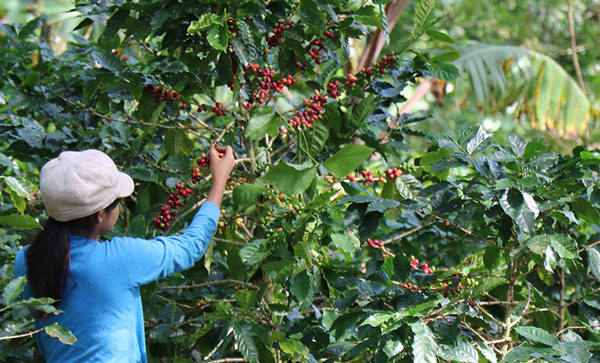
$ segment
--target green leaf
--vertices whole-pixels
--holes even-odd
[[[462,340],[458,340],[453,346],[442,344],[438,345],[439,349],[438,356],[445,360],[460,362],[475,363],[479,363],[479,355],[476,349],[468,343]]]
[[[314,298],[314,278],[305,271],[300,271],[290,282],[290,293],[297,299],[300,304],[300,309],[305,309],[309,307],[313,302]]]
[[[61,326],[56,323],[48,326],[43,329],[48,335],[53,337],[59,339],[61,343],[69,345],[73,345],[78,339],[67,329]]]
[[[523,157],[527,158],[531,158],[542,154],[547,152],[548,150],[545,144],[541,142],[535,141],[530,141],[525,148],[523,153]]]
[[[387,340],[383,348],[383,351],[389,359],[396,356],[401,353],[404,349],[404,346],[400,340]]]
[[[409,325],[414,333],[414,338],[412,346],[413,358],[415,362],[428,363],[437,363],[436,354],[438,347],[434,335],[428,326],[420,320]]]
[[[507,140],[509,144],[514,155],[520,157],[524,155],[524,153],[527,143],[518,135],[513,133],[509,133],[507,136]]]
[[[394,258],[393,263],[394,277],[396,277],[398,281],[404,281],[408,278],[410,270],[410,263],[407,257],[402,253],[398,253]]]
[[[354,144],[345,146],[335,154],[326,160],[322,165],[337,178],[341,178],[353,171],[373,153],[374,149],[363,145]]]
[[[172,303],[168,303],[157,313],[156,317],[158,320],[170,326],[180,323],[185,317],[183,312],[180,307]]]
[[[347,233],[341,234],[335,233],[331,235],[332,240],[340,252],[343,254],[347,261],[352,261],[352,256],[355,250],[360,247],[360,241],[354,236],[352,236]]]
[[[578,250],[577,241],[571,237],[567,235],[556,234],[551,236],[550,243],[553,249],[558,253],[561,258],[566,259],[575,259],[579,258]]]
[[[394,317],[395,313],[387,312],[382,312],[378,313],[375,313],[368,316],[360,325],[360,326],[369,325],[373,327],[378,327],[387,321]]]
[[[506,214],[511,217],[524,233],[532,233],[535,229],[536,220],[535,222],[536,215],[527,206],[524,195],[518,189],[510,188],[512,189],[507,189],[500,199],[500,204]]]
[[[364,122],[367,118],[369,116],[375,111],[376,107],[375,101],[375,97],[373,94],[369,94],[369,96],[353,107],[352,112],[352,123],[356,126],[358,126]]]
[[[597,224],[600,219],[600,214],[594,206],[589,200],[582,198],[578,198],[571,203],[571,207],[572,211],[576,214],[577,218],[591,224]]]
[[[267,190],[267,188],[257,185],[250,184],[246,183],[242,183],[234,188],[232,198],[235,205],[237,209],[244,209],[252,205],[256,204],[258,200]]]
[[[395,98],[399,96],[403,89],[403,87],[396,87],[391,84],[387,82],[377,78],[372,81],[371,86],[381,97],[386,98]]]
[[[13,168],[15,164],[14,164],[13,160],[12,162],[9,157],[2,153],[0,153],[0,165],[5,166],[11,168]]]
[[[592,274],[596,279],[596,280],[600,281],[600,252],[598,251],[594,248],[589,248],[588,250],[588,254],[589,266]]]
[[[15,208],[20,212],[18,213],[24,214],[24,211],[26,207],[26,203],[24,198],[20,197],[16,192],[9,188],[8,191]]]
[[[257,299],[257,294],[256,290],[245,289],[241,289],[235,292],[235,299],[238,304],[242,309],[247,310],[252,309]]]
[[[301,165],[289,164],[285,162],[275,165],[271,165],[268,172],[258,180],[271,184],[281,191],[289,195],[295,195],[304,192],[310,185],[316,177],[317,166],[308,165]]]
[[[555,336],[540,328],[528,326],[520,326],[515,328],[515,331],[520,335],[530,340],[547,345],[553,347],[559,344],[559,340]]]
[[[142,238],[146,237],[146,236],[148,232],[148,227],[144,216],[140,214],[141,215],[138,215],[130,221],[128,235],[132,236],[133,237],[138,237]]]
[[[18,298],[21,293],[24,289],[27,283],[25,276],[20,276],[10,281],[4,288],[2,295],[5,305],[10,305],[12,301]]]
[[[415,14],[413,18],[413,29],[411,33],[413,39],[418,38],[426,29],[429,24],[431,14],[436,4],[436,0],[420,0],[416,7]]]
[[[137,110],[137,117],[141,120],[145,122],[152,123],[156,123],[166,105],[166,102],[161,102],[157,103],[154,97],[147,93],[143,93],[138,105]]]
[[[207,35],[207,39],[213,48],[220,51],[225,51],[227,48],[229,37],[229,33],[228,29],[224,26],[220,25],[213,25],[209,31]]]
[[[521,361],[532,358],[538,358],[542,354],[551,352],[552,348],[548,347],[536,346],[522,346],[524,347],[519,347],[510,351],[504,358],[504,362],[510,362]]]
[[[455,41],[453,38],[446,34],[432,29],[429,29],[424,32],[431,38],[431,39],[444,42],[447,43],[455,43]],[[443,59],[446,61],[452,61],[456,60],[460,58],[460,54],[459,53],[458,58],[449,60],[447,59]],[[452,53],[457,53],[458,55],[457,51]]]
[[[239,250],[239,255],[244,264],[249,265],[254,265],[258,263],[264,259],[268,255],[270,251],[266,245],[266,240],[262,239],[257,240],[253,241]]]
[[[478,130],[476,135],[468,142],[466,146],[467,152],[470,156],[474,153],[479,153],[484,151],[489,145],[491,141],[492,134],[485,131],[481,126]]]
[[[15,192],[18,196],[23,197],[28,197],[32,194],[34,194],[37,189],[34,184],[22,178],[18,178],[10,176],[3,177],[8,187]]]
[[[223,22],[223,16],[212,13],[206,13],[201,16],[198,20],[191,22],[187,30],[187,34],[194,34],[213,25],[221,25]]]
[[[252,113],[245,131],[245,136],[251,140],[260,140],[264,138],[266,133],[272,136],[276,135],[279,121],[279,117],[273,114],[273,107],[261,107],[255,109]]]
[[[381,198],[369,203],[366,213],[372,212],[373,211],[377,211],[382,213],[389,209],[397,208],[400,204],[398,201],[389,199],[385,199]]]
[[[134,166],[124,170],[128,175],[135,180],[144,181],[155,182],[159,181],[157,175],[150,169],[146,167],[142,166]]]
[[[185,130],[181,130],[171,129],[165,133],[163,143],[168,154],[173,155],[181,153],[182,146],[184,143],[184,139],[187,138],[187,134]]]
[[[479,349],[479,350],[484,357],[491,363],[497,363],[497,358],[495,353],[492,348],[482,342],[477,341],[477,345]]]
[[[259,356],[258,349],[255,342],[253,333],[249,324],[243,324],[241,320],[235,320],[232,324],[234,336],[236,342],[238,346],[240,351],[246,360],[251,363],[259,363]]]
[[[95,48],[92,52],[92,58],[99,64],[104,68],[118,75],[123,69],[123,65],[120,60],[120,59],[116,57],[113,53],[107,50],[99,48]]]
[[[24,229],[30,229],[43,228],[35,219],[30,216],[26,215],[14,214],[8,215],[0,216],[0,225]]]

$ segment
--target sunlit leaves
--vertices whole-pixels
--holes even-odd
[[[340,178],[353,171],[373,153],[374,149],[363,145],[346,145],[339,151],[324,162],[323,166],[333,175]]]
[[[285,163],[281,163],[277,165],[272,165],[267,173],[262,177],[260,179],[275,186],[279,190],[288,194],[297,194],[306,190],[316,177],[316,167],[311,165],[300,165]]]
[[[411,328],[414,334],[414,340],[412,346],[413,355],[415,361],[427,363],[433,363],[437,362],[436,355],[438,348],[436,341],[435,341],[433,333],[427,325],[420,321],[411,324]]]

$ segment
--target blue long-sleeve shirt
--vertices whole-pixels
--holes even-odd
[[[139,287],[173,273],[190,268],[203,256],[215,232],[220,213],[219,207],[212,202],[205,202],[194,218],[191,224],[181,236],[159,237],[153,240],[124,237],[116,237],[109,241],[101,242],[77,236],[71,237],[71,252],[70,273],[66,283],[64,296],[58,307],[64,313],[34,322],[37,330],[56,322],[71,331],[78,340],[74,345],[66,345],[42,332],[35,336],[40,350],[47,362],[67,363],[72,362],[147,362],[146,353],[142,304]],[[25,275],[27,271],[25,255],[27,246],[18,252],[15,261],[15,277]],[[25,288],[24,297],[30,297],[29,289]]]

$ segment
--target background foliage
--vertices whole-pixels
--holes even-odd
[[[98,148],[108,153],[136,182],[135,197],[128,199],[115,233],[144,237],[178,233],[189,222],[210,184],[203,154],[215,142],[233,145],[238,161],[229,185],[217,234],[203,261],[194,268],[143,288],[148,350],[152,361],[336,362],[341,361],[407,362],[590,361],[598,360],[600,254],[596,248],[600,202],[597,184],[600,153],[579,146],[564,155],[542,137],[525,139],[512,131],[530,127],[512,120],[494,136],[485,122],[468,125],[466,120],[480,118],[476,102],[460,101],[461,92],[449,92],[444,106],[412,114],[401,112],[411,91],[426,78],[446,81],[460,90],[463,75],[481,69],[480,82],[487,82],[483,111],[506,115],[517,97],[494,97],[506,58],[487,55],[485,67],[464,67],[472,40],[495,44],[527,44],[533,50],[513,49],[518,54],[544,53],[544,45],[565,49],[553,36],[564,35],[565,23],[556,3],[518,2],[504,9],[501,2],[489,2],[483,9],[468,1],[439,4],[432,0],[366,3],[329,1],[163,1],[47,3],[47,9],[9,1],[0,39],[0,160],[3,203],[0,208],[3,301],[1,358],[8,361],[36,361],[33,339],[9,339],[31,331],[33,324],[24,305],[48,310],[51,302],[16,300],[25,281],[12,279],[12,258],[46,217],[36,191],[40,166],[63,150]],[[501,24],[491,33],[482,30],[481,23],[490,21],[479,11],[506,17],[519,26],[514,38],[505,34],[514,27]],[[527,36],[531,27],[549,27],[549,21],[533,21],[541,10],[555,25],[535,42]],[[389,41],[373,65],[356,62],[377,45],[377,37]],[[594,56],[581,58],[587,82],[595,82]],[[554,56],[545,64],[565,72],[562,79],[570,81],[568,62]],[[579,25],[583,47],[594,51],[590,26]],[[57,326],[47,330],[69,345],[75,339]],[[579,100],[585,98],[593,115],[594,94],[579,91]],[[592,5],[582,2],[576,12],[585,17]],[[505,88],[521,88],[509,74]],[[444,115],[444,130],[438,133],[440,115]],[[587,127],[587,120],[577,115],[574,120]],[[498,48],[480,45],[478,51]],[[533,113],[521,112],[526,121]],[[525,18],[515,23],[514,14]]]

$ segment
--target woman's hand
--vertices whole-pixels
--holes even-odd
[[[209,153],[210,161],[209,169],[212,176],[212,185],[207,200],[212,202],[219,206],[220,206],[223,196],[228,178],[235,164],[235,160],[231,146],[221,147],[223,146],[216,146],[210,149]]]

